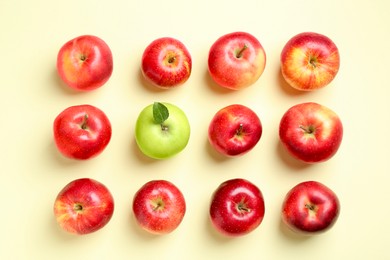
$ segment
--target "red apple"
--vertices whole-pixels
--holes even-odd
[[[180,190],[171,182],[164,180],[152,180],[143,185],[136,193],[133,199],[133,212],[137,222],[143,229],[153,234],[167,234],[175,230],[183,220],[186,210],[186,205],[184,197]]]
[[[112,195],[105,185],[95,180],[87,178],[83,178],[72,181],[63,188],[56,197],[54,205],[54,213],[56,220],[61,227],[66,231],[73,234],[82,235],[92,233],[104,227],[110,220],[113,214],[114,208],[114,201]]]
[[[281,71],[284,78],[289,85],[296,89],[306,91],[310,91],[322,88],[329,84],[335,77],[338,72],[340,65],[340,58],[338,49],[334,42],[331,39],[324,35],[312,32],[304,32],[295,36],[288,41],[281,52]]]
[[[208,69],[212,79],[218,84],[223,87],[234,90],[238,90],[249,86],[256,82],[262,74],[265,68],[266,62],[266,54],[260,42],[251,34],[244,32],[234,32],[222,36],[214,42],[209,51],[208,64]]]
[[[210,208],[210,217],[212,224],[217,231],[224,235],[231,237],[235,237],[245,235],[256,229],[262,222],[265,212],[264,198],[261,192],[257,186],[247,180],[237,178],[239,179],[231,179],[224,182],[216,189],[212,196]]]
[[[329,230],[335,223],[338,218],[340,210],[340,206],[339,199],[333,191],[321,183],[314,181],[307,181],[299,184],[292,188],[287,194],[284,200],[282,208],[282,220],[291,230],[304,234],[318,234]]]
[[[53,126],[54,137],[55,143],[59,151],[65,156],[69,158],[84,160],[92,158],[101,153],[107,146],[111,138],[111,123],[103,111],[96,107],[89,105],[78,105],[69,107],[64,110],[55,118]]]
[[[164,37],[155,40],[148,45],[144,51],[142,58],[142,65],[141,67],[142,73],[146,80],[153,85],[160,88],[167,89],[179,86],[186,82],[191,75],[192,63],[191,55],[184,44],[178,40],[170,37]]]
[[[280,121],[279,134],[281,142],[290,154],[301,161],[309,163],[314,163],[323,162],[331,158],[338,150],[341,144],[343,135],[343,128],[341,120],[335,112],[325,106],[312,102],[307,102],[296,105],[287,110]]]
[[[227,156],[240,156],[250,151],[257,144],[261,137],[262,133],[262,125],[259,118],[253,110],[243,105],[237,104],[233,104],[219,110],[214,116],[209,124],[208,137],[210,144],[220,153]]]
[[[82,91],[90,91],[100,87],[106,83],[112,74],[113,68],[113,60],[111,51],[108,45],[101,39],[95,36],[89,35],[83,35],[73,39],[64,44],[59,51],[57,58],[57,70],[60,77],[68,86],[74,89]]]

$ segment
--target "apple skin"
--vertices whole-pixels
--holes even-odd
[[[114,210],[114,200],[111,193],[105,185],[95,180],[87,178],[81,178],[70,182],[59,192],[55,200],[54,207],[54,213],[56,220],[62,229],[70,233],[78,235],[85,235],[96,231],[104,227],[111,220]]]
[[[266,63],[266,54],[262,45],[253,35],[245,32],[233,32],[222,36],[215,41],[209,50],[208,63],[208,70],[211,77],[217,84],[225,88],[233,90],[237,90],[245,88],[255,83],[263,73]]]
[[[328,85],[336,76],[339,70],[340,64],[340,55],[337,47],[331,39],[324,35],[312,32],[304,32],[292,37],[285,45],[281,53],[281,71],[284,78],[289,85],[296,89],[303,91],[310,91],[322,88]]]
[[[111,50],[104,40],[92,35],[82,35],[71,40],[65,43],[60,49],[57,56],[57,71],[61,79],[71,88],[80,91],[90,91],[98,88],[104,85],[111,76],[113,69],[113,59]]]
[[[216,113],[209,124],[208,133],[208,138],[211,145],[221,154],[231,157],[243,155],[251,150],[260,140],[262,133],[262,125],[260,119],[254,111],[244,105],[238,104],[232,104],[221,109]]]
[[[168,89],[179,86],[186,82],[191,75],[192,67],[192,61],[190,53],[184,44],[175,38],[167,37],[162,37],[151,42],[146,48],[143,53],[141,70],[145,79],[154,86],[164,89]]]
[[[336,194],[329,188],[323,184],[315,181],[306,181],[294,186],[286,195],[282,207],[282,221],[293,231],[301,234],[310,235],[320,234],[330,229],[337,221],[340,211],[340,203]]]
[[[288,109],[283,116],[280,122],[279,131],[280,140],[283,145],[292,156],[301,161],[308,163],[320,163],[328,160],[336,154],[341,144],[343,136],[343,125],[338,115],[329,108],[314,102],[307,102],[295,105]]]
[[[186,204],[185,199],[181,191],[171,182],[164,180],[152,180],[143,185],[134,195],[132,208],[136,220],[139,226],[148,232],[153,234],[160,235],[171,233],[173,231],[179,226],[185,216],[186,208]]]
[[[111,123],[103,111],[96,107],[91,105],[84,104],[69,107],[62,111],[54,120],[53,129],[55,143],[57,148],[65,157],[73,159],[86,160],[97,156],[104,150],[110,141],[112,133]]]
[[[169,109],[169,118],[162,125],[155,122],[153,116],[153,104],[146,106],[140,113],[137,119],[135,129],[135,137],[137,145],[143,154],[154,159],[166,159],[178,154],[187,146],[190,136],[190,125],[187,117],[183,110],[173,104],[167,103],[162,103]]]
[[[211,221],[214,228],[223,235],[230,237],[236,237],[245,235],[256,229],[261,223],[264,217],[265,209],[264,198],[259,188],[248,180],[238,178],[228,180],[220,184],[213,194],[211,200],[210,208],[209,212]]]

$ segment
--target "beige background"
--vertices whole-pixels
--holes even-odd
[[[389,246],[389,147],[390,108],[388,83],[390,34],[390,2],[386,0],[326,0],[265,1],[257,0],[235,1],[185,1],[181,0],[149,1],[97,1],[2,0],[0,4],[1,60],[0,64],[1,162],[0,196],[1,200],[0,259],[273,259],[390,259]],[[343,120],[345,131],[343,143],[337,155],[325,164],[307,166],[293,160],[281,149],[278,139],[278,126],[281,116],[290,106],[305,101],[315,101],[328,106],[337,112]],[[338,77],[326,88],[312,93],[299,93],[286,86],[279,74],[279,55],[286,41],[294,35],[304,31],[315,31],[328,35],[339,47],[342,61]],[[239,92],[223,91],[212,83],[207,73],[207,56],[209,47],[221,35],[239,30],[250,32],[262,42],[267,54],[267,64],[264,74],[256,84]],[[105,228],[91,235],[79,237],[66,234],[57,227],[52,212],[53,202],[60,189],[71,180],[83,177],[95,178],[107,185],[115,198],[116,206],[113,218]],[[266,199],[266,215],[260,227],[245,237],[227,240],[215,233],[208,220],[208,207],[211,194],[222,181],[237,177],[247,178],[259,186]],[[94,104],[107,112],[113,127],[113,136],[106,150],[98,158],[82,162],[65,159],[56,151],[52,136],[52,123],[58,113],[69,106],[82,103]],[[308,238],[291,234],[280,224],[280,208],[284,195],[293,185],[305,180],[318,180],[331,187],[339,196],[342,206],[340,218],[332,230],[320,236]],[[188,147],[178,156],[166,161],[152,161],[141,155],[134,141],[134,124],[140,109],[154,101],[167,101],[177,104],[187,113],[193,129]],[[104,87],[89,93],[76,93],[67,89],[59,80],[55,66],[57,51],[66,41],[83,34],[94,34],[105,40],[111,48],[114,56],[114,73]],[[132,197],[141,185],[152,179],[166,179],[175,183],[183,192],[187,201],[187,213],[180,227],[171,235],[156,237],[146,234],[136,226],[131,211]],[[233,103],[246,104],[259,114],[264,128],[262,139],[250,153],[240,158],[224,159],[211,149],[207,141],[207,125],[217,110]],[[159,91],[146,86],[140,76],[140,59],[144,48],[153,40],[162,36],[176,37],[186,44],[193,57],[193,72],[188,82],[180,88],[169,91]]]

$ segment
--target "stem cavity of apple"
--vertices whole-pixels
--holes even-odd
[[[240,124],[238,130],[237,128],[236,134],[237,136],[241,136],[243,132],[243,124]]]
[[[168,60],[168,63],[171,64],[175,62],[176,61],[176,57],[174,56],[170,56]]]
[[[317,64],[318,60],[317,57],[316,57],[312,55],[310,55],[309,58],[309,64],[314,68],[318,67],[317,66]]]
[[[303,130],[306,134],[314,134],[315,131],[315,127],[311,125],[307,127],[301,125],[301,126],[298,127]]]
[[[317,212],[318,208],[316,205],[310,203],[306,203],[305,206],[306,209],[308,209],[310,217],[311,216],[315,216]]]
[[[86,55],[82,54],[80,56],[80,60],[83,62],[87,60],[87,59]]]
[[[244,211],[244,212],[248,213],[252,210],[249,209],[244,201],[241,201],[241,202],[237,204],[237,208],[240,213]]]
[[[158,199],[154,200],[152,204],[153,204],[153,211],[156,211],[164,208],[165,204],[163,200],[160,198],[156,198]]]
[[[241,58],[243,54],[243,53],[248,47],[246,43],[239,51],[236,55],[236,58]]]
[[[74,209],[76,212],[80,212],[83,211],[83,206],[81,204],[77,203],[74,205]]]
[[[169,115],[169,111],[167,107],[163,104],[159,102],[154,102],[153,107],[153,116],[154,120],[156,123],[161,125],[161,130],[163,131],[167,131],[169,130],[169,126],[162,124],[168,119]]]

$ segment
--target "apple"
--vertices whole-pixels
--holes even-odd
[[[220,184],[213,194],[211,200],[210,208],[209,212],[212,225],[220,234],[230,237],[236,237],[245,235],[256,229],[261,223],[264,217],[265,211],[264,199],[261,191],[256,185],[247,180],[239,178],[228,180]]]
[[[279,127],[279,131],[280,141],[290,154],[297,159],[307,163],[317,163],[326,161],[333,157],[338,150],[341,144],[343,135],[343,125],[338,115],[328,107],[312,102],[296,104],[287,110],[281,119]]]
[[[340,64],[340,57],[338,49],[334,42],[326,36],[318,33],[310,32],[305,32],[294,36],[285,45],[281,53],[281,71],[284,78],[289,85],[298,90],[307,91],[317,90],[326,86],[335,78],[339,70]]]
[[[257,144],[261,137],[262,133],[262,125],[260,119],[254,111],[244,105],[238,104],[233,104],[220,109],[214,116],[209,124],[208,133],[208,138],[211,145],[220,153],[226,156],[240,156],[250,151]]]
[[[211,77],[217,84],[227,89],[238,90],[249,86],[256,82],[262,74],[265,68],[266,62],[266,55],[263,47],[259,41],[251,34],[244,32],[233,32],[222,36],[215,41],[209,50],[208,63],[208,70]]]
[[[70,106],[57,115],[53,125],[54,139],[56,146],[62,155],[69,158],[74,159],[84,160],[92,158],[100,154],[107,146],[111,138],[112,131],[110,121],[103,111],[96,107],[91,105],[84,104],[82,105]]]
[[[167,103],[154,102],[154,103],[147,106],[141,111],[136,122],[135,131],[135,138],[138,146],[142,153],[151,158],[156,159],[167,159],[179,153],[187,146],[190,135],[190,125],[187,117],[183,110],[173,104]]]
[[[329,230],[334,225],[338,218],[340,210],[340,204],[337,195],[329,188],[323,184],[315,181],[305,181],[295,186],[287,193],[283,202],[282,211],[282,221],[292,230],[298,233],[310,235],[319,234]]]
[[[113,63],[112,52],[104,40],[92,35],[82,35],[71,40],[65,43],[60,49],[57,56],[57,71],[60,77],[70,88],[81,91],[90,91],[98,88],[105,84],[111,76],[113,69]]]
[[[179,226],[183,219],[186,211],[186,205],[184,196],[178,188],[171,182],[164,180],[152,180],[143,185],[135,194],[133,200],[133,212],[138,225],[149,233],[162,235],[170,233],[176,229]]]
[[[169,37],[162,37],[151,42],[146,48],[143,53],[141,70],[145,79],[154,86],[164,89],[167,89],[179,86],[186,82],[191,75],[192,63],[191,55],[185,45],[177,39]]]
[[[96,231],[104,227],[110,220],[114,211],[114,200],[108,188],[103,184],[95,180],[88,178],[80,178],[72,181],[65,186],[58,194],[55,200],[54,207],[54,214],[57,222],[62,229],[70,233],[78,235],[85,235]]]

